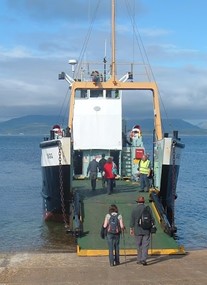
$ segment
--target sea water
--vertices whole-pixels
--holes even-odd
[[[64,250],[69,252],[75,250],[74,238],[66,233],[64,226],[62,224],[44,223],[42,215],[42,198],[41,193],[42,183],[40,162],[41,150],[39,144],[43,137],[33,136],[0,136],[0,160],[1,164],[0,179],[0,252],[17,251],[60,251]]]
[[[0,177],[0,252],[17,251],[67,251],[71,252],[75,251],[74,237],[66,233],[64,226],[62,224],[50,223],[45,223],[42,218],[42,202],[41,191],[42,183],[40,161],[41,151],[39,147],[42,136],[25,136],[0,136],[0,160],[1,164]],[[182,136],[182,142],[186,144],[182,156],[181,165],[177,189],[176,212],[175,217],[178,230],[177,234],[179,243],[187,249],[197,249],[206,248],[207,232],[206,209],[206,199],[207,185],[205,179],[205,167],[207,159],[207,136]],[[152,138],[146,135],[145,140],[146,151],[152,154]]]

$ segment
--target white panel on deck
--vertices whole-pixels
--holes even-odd
[[[74,109],[73,131],[74,141],[74,150],[83,149],[113,149],[122,150],[122,112],[121,99],[90,98],[92,99],[84,99],[80,100],[76,99]]]
[[[71,154],[70,147],[70,138],[66,137],[59,140],[60,142],[61,140],[61,147],[60,149],[58,145],[52,145],[47,147],[43,147],[42,149],[41,162],[41,166],[43,167],[58,166],[60,163],[61,161],[61,165],[70,165],[71,161],[71,157],[70,152]],[[45,141],[45,144],[48,144],[49,142],[50,141]],[[61,159],[60,161],[58,160]],[[59,152],[60,150],[60,154]]]
[[[171,156],[171,148],[172,138],[164,138],[164,147],[163,152],[164,150],[163,157],[163,165],[170,165],[171,161],[170,162]]]

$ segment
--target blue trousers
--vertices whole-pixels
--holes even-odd
[[[145,186],[147,189],[146,191],[148,192],[149,190],[149,177],[148,179],[147,174],[140,174],[140,185],[141,191],[144,191]]]
[[[109,260],[110,264],[118,263],[120,262],[119,255],[119,248],[120,238],[120,234],[112,234],[108,233],[107,235],[107,239],[109,250]]]
[[[107,183],[107,193],[110,194],[113,192],[114,183],[114,179],[106,179]]]

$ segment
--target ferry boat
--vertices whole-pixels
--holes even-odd
[[[178,136],[178,130],[173,131],[172,135],[163,132],[159,100],[159,92],[157,84],[154,80],[149,68],[144,68],[147,72],[146,76],[147,80],[140,81],[140,65],[132,62],[121,64],[117,63],[116,52],[120,48],[116,46],[115,35],[115,0],[111,0],[111,17],[112,21],[111,34],[111,58],[109,62],[105,56],[99,63],[78,61],[72,58],[69,62],[72,67],[71,74],[63,72],[59,74],[59,79],[64,79],[69,84],[70,92],[70,100],[68,124],[64,130],[59,124],[54,124],[49,137],[40,143],[41,152],[42,184],[42,194],[45,220],[64,221],[66,227],[71,231],[76,231],[81,235],[86,229],[84,222],[90,214],[83,205],[83,197],[88,196],[87,201],[94,201],[95,205],[102,203],[101,198],[105,197],[106,204],[112,202],[113,197],[109,199],[104,196],[104,192],[100,189],[98,200],[94,200],[90,193],[90,185],[87,178],[87,170],[89,162],[95,157],[98,162],[104,152],[106,158],[112,156],[118,168],[118,181],[119,189],[131,188],[134,201],[139,192],[136,182],[138,164],[143,154],[146,154],[142,132],[142,128],[139,124],[139,113],[137,113],[137,124],[129,127],[127,124],[123,117],[123,97],[132,94],[137,100],[137,107],[141,96],[148,91],[152,99],[152,115],[154,123],[153,134],[153,143],[152,166],[153,176],[150,192],[146,194],[153,205],[161,230],[170,237],[176,237],[175,213],[176,187],[178,178],[182,152],[184,145]],[[121,197],[121,203],[128,203],[130,189],[125,196],[116,194],[116,202]],[[120,183],[125,183],[123,188]],[[132,130],[129,136],[129,128]]]

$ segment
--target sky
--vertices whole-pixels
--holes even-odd
[[[28,115],[58,115],[63,108],[67,106],[69,97],[68,84],[64,81],[58,80],[58,74],[63,71],[70,73],[69,59],[78,59],[80,55],[88,30],[94,10],[99,2],[99,8],[96,19],[90,36],[94,38],[89,45],[88,55],[99,59],[104,56],[106,39],[110,34],[109,22],[110,16],[110,0],[0,0],[0,96],[1,100],[0,109],[0,121]],[[129,31],[133,30],[129,23],[129,16],[127,12],[127,7],[131,7],[134,14],[135,22],[147,54],[152,70],[160,91],[161,108],[168,118],[176,118],[188,120],[192,122],[207,121],[207,39],[206,32],[207,20],[206,16],[207,0],[179,0],[167,1],[161,0],[157,1],[151,0],[118,0],[117,19],[117,29],[120,39],[116,41],[121,45],[117,49],[120,54],[127,56],[131,53],[129,41]],[[142,108],[142,98],[138,105],[131,99],[124,101],[126,111],[129,115],[137,113],[147,115],[148,108]]]

